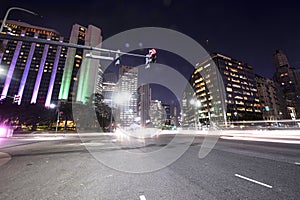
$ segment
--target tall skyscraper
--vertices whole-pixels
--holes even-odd
[[[149,121],[150,123],[150,106],[151,96],[151,92],[149,84],[144,84],[146,85],[141,85],[138,89],[138,115],[140,118],[140,123],[142,127],[145,127],[147,122]]]
[[[3,40],[3,46],[4,52],[0,53],[1,72],[0,77],[0,81],[1,99],[11,96],[17,95],[20,96],[19,105],[23,102],[28,103],[43,103],[48,106],[52,103],[58,102],[57,100],[66,54],[67,48],[60,46],[55,46],[47,44],[43,44],[19,41],[13,41]],[[4,31],[8,34],[24,37],[25,36],[50,40],[59,41],[65,41],[58,32],[52,29],[41,27],[31,25],[23,22],[8,20],[5,25]]]
[[[100,68],[99,61],[94,59],[85,58],[85,54],[90,52],[82,49],[69,48],[67,54],[67,58],[65,64],[59,96],[59,100],[66,101],[70,101],[74,100],[78,102],[86,103],[91,94],[96,92],[98,83],[102,76]],[[70,40],[69,42],[75,44],[91,46],[99,46],[102,41],[101,33],[100,29],[94,26],[90,25],[86,28],[80,25],[74,24],[72,28]]]
[[[300,116],[300,76],[298,72],[295,68],[291,67],[286,56],[282,51],[278,50],[277,49],[273,56],[276,68],[276,71],[273,77],[274,81],[278,84],[281,89],[284,96],[284,100],[287,106],[287,108],[289,115],[288,119],[289,118],[295,119]]]
[[[119,117],[120,121],[119,123],[123,126],[129,126],[133,123],[134,123],[138,115],[137,105],[137,101],[138,95],[137,96],[138,84],[138,68],[134,67],[126,66],[121,66],[119,70],[119,79],[117,84],[118,92],[115,102],[117,105],[118,103],[119,111]]]

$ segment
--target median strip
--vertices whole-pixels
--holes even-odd
[[[235,176],[241,178],[245,180],[247,180],[254,183],[261,185],[268,188],[274,188],[272,186],[261,182],[257,181],[253,179],[251,179],[247,177],[237,174],[235,174]]]

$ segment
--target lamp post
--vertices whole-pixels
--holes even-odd
[[[38,15],[38,14],[29,10],[22,8],[16,7],[12,7],[8,9],[2,22],[0,29],[0,33],[2,32],[7,19],[8,15],[10,12],[10,11],[15,10],[20,10],[34,15]]]

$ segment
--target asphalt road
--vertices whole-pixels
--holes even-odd
[[[121,160],[117,167],[124,165],[129,165],[120,152],[128,151],[135,153],[145,153],[154,152],[166,146],[173,139],[172,134],[160,137],[139,141],[132,142],[112,136],[90,137],[83,138],[73,137],[1,139],[0,144],[0,158],[4,159],[5,155],[10,155],[12,159],[8,159],[0,165],[0,199],[100,199],[134,199],[138,200],[151,199],[253,199],[299,199],[300,193],[299,187],[300,183],[300,145],[243,141],[235,141],[219,139],[211,152],[203,159],[198,159],[198,153],[203,141],[203,137],[196,137],[192,144],[184,154],[173,163],[162,169],[146,173],[126,173],[105,165],[94,155],[107,155],[113,160]],[[182,136],[183,141],[190,136]],[[153,162],[160,162],[154,159]]]

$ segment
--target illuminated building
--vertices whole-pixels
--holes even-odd
[[[62,46],[19,41],[13,41],[3,40],[2,47],[3,52],[0,52],[0,85],[1,99],[16,95],[20,96],[19,104],[24,103],[32,103],[30,104],[43,103],[48,108],[52,103],[57,104],[58,100],[63,101],[71,101],[74,99],[78,102],[85,103],[90,95],[95,92],[100,92],[102,85],[102,73],[98,60],[90,59],[84,59],[84,54],[88,52],[81,49],[69,48]],[[73,27],[70,40],[64,39],[57,31],[47,28],[35,26],[23,22],[7,20],[4,30],[6,33],[18,36],[24,36],[63,42],[68,42],[81,45],[96,46],[100,44],[102,40],[100,29],[90,25],[86,28],[76,24]]]
[[[280,96],[282,96],[281,92],[276,85],[273,80],[272,80],[268,78],[257,75],[255,76],[256,81],[258,90],[258,94],[261,104],[262,111],[263,115],[263,119],[268,120],[274,120],[283,119],[286,115],[286,105],[281,106]]]
[[[69,48],[67,54],[60,90],[58,99],[62,101],[68,101],[70,102],[75,100],[77,102],[86,103],[91,94],[94,93],[99,92],[100,89],[98,85],[101,81],[102,74],[99,63],[100,60],[85,58],[84,54],[89,53],[89,51],[81,49]],[[77,24],[73,25],[69,42],[75,44],[91,46],[97,46],[102,42],[101,31],[99,28],[90,25],[86,28]]]
[[[160,128],[165,125],[166,117],[166,112],[163,106],[161,101],[157,100],[151,100],[150,103],[150,110],[149,114],[151,123],[153,127],[158,128]]]
[[[31,103],[43,103],[47,106],[57,101],[61,78],[62,76],[67,49],[65,47],[19,41],[13,41],[3,40],[4,52],[0,53],[1,73],[0,79],[1,99],[5,98],[8,96],[20,95],[20,99],[18,103],[24,102]],[[8,20],[5,25],[4,31],[11,35],[32,37],[56,41],[65,41],[56,30],[31,25],[23,22]]]
[[[118,104],[119,115],[120,123],[123,126],[129,126],[134,123],[138,115],[137,104],[138,75],[138,68],[134,67],[126,66],[121,66],[119,70],[119,79],[117,85],[117,96],[114,103]]]
[[[288,60],[286,56],[282,51],[278,50],[277,49],[273,56],[276,68],[276,71],[273,77],[274,82],[278,84],[281,89],[284,96],[285,97],[281,100],[285,101],[285,103],[287,107],[287,112],[290,114],[284,118],[295,119],[300,116],[299,115],[300,111],[300,76],[297,70],[289,65],[289,64]]]
[[[257,94],[257,90],[254,73],[252,67],[235,59],[219,54],[212,54],[210,57],[196,64],[196,68],[191,77],[191,86],[193,87],[195,100],[196,99],[200,101],[198,112],[200,123],[205,124],[210,121],[211,118],[223,118],[227,121],[253,120],[262,119],[262,115],[260,107],[260,101]],[[223,87],[222,82],[225,90],[222,90]],[[215,93],[211,91],[216,90]],[[215,68],[211,66],[217,66]],[[186,102],[188,105],[190,102]]]
[[[171,125],[171,109],[170,104],[164,103],[162,103],[162,105],[166,114],[165,121],[165,125]]]

